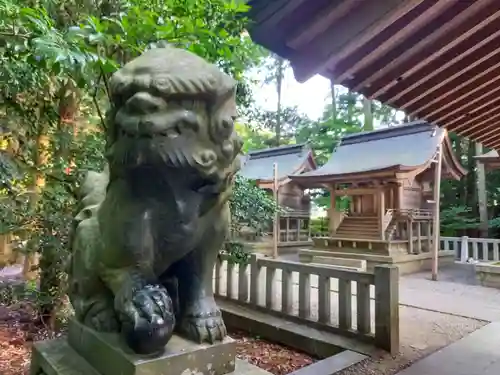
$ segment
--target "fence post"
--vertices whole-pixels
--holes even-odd
[[[468,254],[468,236],[463,236],[461,237],[460,256],[460,260],[462,263],[466,263],[469,257]]]
[[[258,305],[259,299],[260,286],[261,274],[261,268],[258,263],[258,261],[261,256],[262,255],[253,253],[250,259],[250,303],[254,305]]]
[[[374,272],[375,296],[375,342],[376,346],[390,352],[392,356],[398,354],[399,350],[399,270],[397,266],[389,265],[381,265],[375,267]]]

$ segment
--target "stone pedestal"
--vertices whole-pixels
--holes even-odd
[[[197,344],[175,335],[170,340],[163,353],[153,356],[136,355],[121,342],[119,335],[113,334],[98,333],[73,320],[70,324],[67,338],[43,341],[34,344],[30,375],[178,375],[223,375],[235,371],[236,344],[231,338],[227,338],[222,342],[212,345],[206,344]]]

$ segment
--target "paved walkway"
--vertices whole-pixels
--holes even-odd
[[[456,342],[434,353],[423,359],[406,369],[398,373],[398,375],[500,375],[500,323],[496,322],[489,324]]]
[[[430,272],[408,275],[400,278],[400,304],[450,314],[488,321],[500,321],[500,290],[478,286],[475,281],[473,265],[455,265],[441,268],[437,282],[430,280]]]

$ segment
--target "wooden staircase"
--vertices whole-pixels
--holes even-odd
[[[375,216],[346,216],[343,220],[337,229],[334,235],[336,237],[345,238],[368,239],[380,239],[380,235],[378,218]]]

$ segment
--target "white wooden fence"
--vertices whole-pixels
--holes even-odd
[[[214,292],[217,298],[221,298],[322,330],[356,338],[375,345],[392,353],[397,353],[399,349],[399,326],[398,267],[387,265],[375,267],[374,273],[341,270],[325,265],[307,264],[267,258],[253,253],[249,264],[230,264],[224,256],[220,256],[214,271]]]
[[[455,251],[455,260],[466,263],[471,257],[474,261],[485,262],[500,261],[500,239],[482,238],[470,238],[466,236],[462,237],[440,237],[441,250],[451,250]]]

